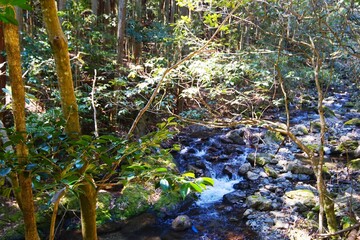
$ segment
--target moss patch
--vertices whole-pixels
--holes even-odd
[[[277,172],[271,167],[270,168],[267,164],[265,167],[264,165],[264,170],[266,174],[270,177],[275,178],[279,177],[278,176]]]
[[[344,125],[354,125],[358,127],[360,126],[360,119],[358,118],[354,118],[350,120],[349,120],[344,123]]]
[[[114,208],[110,210],[111,215],[113,216],[114,220],[122,220],[139,214],[145,212],[149,207],[148,198],[149,192],[141,185],[137,184],[133,184],[128,186],[123,190],[122,195],[115,200],[114,204]]]
[[[358,141],[350,140],[348,140],[343,142],[335,149],[338,151],[343,152],[341,153],[352,152],[356,150],[356,149],[359,145]]]
[[[353,170],[360,170],[360,158],[356,158],[358,159],[351,160],[349,164],[349,167]]]

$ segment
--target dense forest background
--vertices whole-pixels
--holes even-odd
[[[51,217],[50,238],[55,226],[58,205],[65,195],[72,194],[80,199],[82,233],[84,239],[96,239],[96,197],[99,189],[122,188],[131,182],[152,182],[155,188],[177,192],[184,198],[192,191],[201,192],[206,186],[214,183],[210,178],[189,173],[182,174],[177,171],[171,153],[179,150],[179,146],[170,144],[170,139],[187,124],[199,124],[211,127],[231,128],[241,124],[262,126],[295,142],[311,161],[316,177],[316,186],[319,193],[319,234],[323,233],[325,228],[331,233],[337,232],[339,226],[331,207],[333,203],[322,175],[324,147],[328,130],[325,117],[336,115],[332,110],[323,106],[323,98],[334,92],[351,92],[349,102],[354,112],[359,112],[360,50],[360,2],[356,0],[327,1],[323,0],[264,1],[204,0],[57,0],[0,0],[0,63],[1,68],[0,83],[2,142],[0,165],[0,191],[6,198],[16,198],[24,217],[26,239],[39,239],[34,206],[50,202],[49,213]],[[304,145],[290,130],[290,120],[301,110],[319,113],[321,137],[317,147]],[[283,119],[274,117],[279,112],[283,113]]]

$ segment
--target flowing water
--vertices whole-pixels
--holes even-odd
[[[178,212],[177,215],[187,214],[191,219],[193,224],[191,228],[184,231],[178,232],[171,230],[171,223],[176,216],[169,217],[165,219],[156,219],[153,224],[138,231],[126,232],[123,231],[107,235],[101,239],[140,240],[153,240],[157,239],[166,240],[228,240],[251,239],[257,239],[256,234],[247,227],[242,217],[243,209],[235,207],[232,205],[227,205],[222,202],[223,196],[228,193],[234,191],[233,185],[239,183],[242,179],[235,170],[230,174],[223,171],[226,166],[236,169],[244,162],[248,153],[253,150],[244,146],[236,151],[227,159],[222,159],[222,161],[213,161],[211,157],[224,155],[221,149],[221,140],[219,136],[220,133],[211,137],[189,139],[191,140],[182,143],[182,149],[175,157],[181,171],[186,171],[190,168],[195,167],[198,172],[206,176],[213,178],[215,183],[213,187],[209,187],[201,193],[197,201],[185,207]]]

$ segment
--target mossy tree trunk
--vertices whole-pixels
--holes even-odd
[[[27,137],[26,132],[25,101],[25,86],[22,77],[19,34],[17,26],[12,24],[4,24],[4,37],[9,71],[9,75],[12,93],[12,106],[14,118],[15,129],[16,133],[21,135],[23,140],[19,141],[16,145],[16,156],[20,167],[19,171],[11,176],[14,184],[13,186],[16,198],[23,214],[25,229],[25,240],[38,240],[39,238],[36,221],[32,187],[32,178],[31,171],[26,170],[26,167],[29,162],[28,155],[28,149],[25,143]]]
[[[319,159],[317,166],[316,172],[317,182],[317,187],[319,194],[319,207],[320,205],[319,214],[319,232],[323,233],[324,214],[325,214],[327,222],[328,229],[330,233],[334,233],[337,229],[337,223],[334,208],[334,203],[326,188],[326,186],[323,177],[324,151],[325,142],[326,124],[323,102],[324,97],[322,88],[319,77],[320,70],[322,61],[313,43],[312,42],[313,54],[312,64],[314,68],[314,78],[318,95],[318,111],[320,119],[320,127],[321,125],[320,136]],[[314,163],[315,166],[315,160]]]
[[[66,124],[65,128],[66,132],[70,137],[75,139],[78,138],[81,133],[78,109],[74,89],[71,69],[68,48],[67,40],[62,30],[59,19],[57,15],[56,4],[55,0],[40,0],[43,18],[49,39],[54,55],[61,98],[62,109]],[[79,172],[87,180],[83,180],[79,188],[79,194],[81,210],[82,236],[84,240],[97,240],[96,223],[96,199],[97,193],[91,176],[86,174],[86,169],[89,163],[87,162]]]

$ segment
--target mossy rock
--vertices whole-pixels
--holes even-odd
[[[351,108],[355,107],[355,103],[349,101],[345,103],[344,106],[344,107]]]
[[[254,209],[256,209],[262,211],[267,211],[272,209],[272,204],[271,200],[268,199],[262,196],[258,195],[251,195],[246,198],[246,204],[250,207]]]
[[[354,153],[354,151],[358,148],[359,144],[359,142],[354,140],[349,140],[345,141],[341,143],[340,144],[336,149],[336,151],[340,151],[342,153],[350,153],[350,154]]]
[[[182,202],[182,198],[179,192],[172,191],[168,191],[168,192],[155,193],[153,194],[157,196],[157,199],[152,201],[151,200],[152,208],[155,212],[161,213],[164,212],[170,212],[174,211],[178,208],[180,203]]]
[[[282,133],[277,132],[267,131],[265,135],[265,139],[269,139],[269,141],[276,142],[276,143],[280,143],[284,140],[284,136],[282,135],[280,134]]]
[[[270,163],[273,156],[269,154],[263,153],[250,153],[246,158],[251,164],[259,166],[263,166],[268,163]]]
[[[116,198],[114,204],[115,204],[114,208],[109,211],[114,219],[115,220],[123,220],[140,214],[146,211],[150,206],[148,200],[149,192],[145,189],[143,185],[137,184],[132,184],[127,186],[123,191],[120,197]]]
[[[360,119],[358,118],[354,118],[350,120],[349,120],[344,123],[344,125],[353,125],[359,127],[360,127]]]
[[[291,206],[292,205],[298,205],[300,204],[310,208],[313,208],[316,204],[315,198],[315,194],[310,190],[306,189],[297,189],[299,190],[294,190],[286,192],[285,195],[288,198],[292,200],[292,201],[289,202]]]
[[[297,162],[292,162],[288,164],[287,169],[289,171],[291,171],[291,173],[298,174],[303,174],[311,176],[315,175],[314,174],[314,172],[311,166],[302,164],[303,163]]]
[[[264,165],[264,170],[265,172],[269,177],[276,178],[278,177],[278,173],[271,167],[267,165],[265,167]]]

